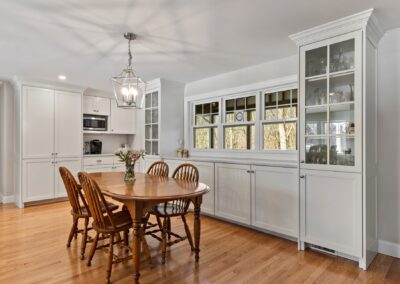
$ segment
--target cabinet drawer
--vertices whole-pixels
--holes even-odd
[[[84,157],[84,165],[113,165],[114,157],[110,156],[105,157],[101,156],[97,156],[99,157]]]

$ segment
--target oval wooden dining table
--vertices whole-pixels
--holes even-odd
[[[167,177],[159,177],[141,173],[135,173],[136,179],[131,182],[124,182],[124,172],[100,172],[89,174],[97,183],[103,194],[123,203],[129,211],[133,222],[133,231],[132,250],[133,268],[135,283],[139,283],[140,273],[140,259],[141,253],[140,246],[143,233],[142,228],[142,219],[147,209],[160,203],[180,199],[190,199],[194,206],[194,241],[195,261],[199,262],[200,242],[200,233],[201,229],[200,220],[200,211],[202,200],[202,196],[210,190],[209,186],[202,183],[179,180]]]

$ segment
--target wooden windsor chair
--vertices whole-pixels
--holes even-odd
[[[91,242],[94,240],[88,235],[88,231],[93,229],[88,227],[91,215],[86,201],[84,196],[82,193],[82,187],[78,184],[76,180],[70,171],[65,167],[60,167],[59,171],[63,181],[71,207],[71,214],[73,218],[73,223],[69,235],[67,243],[67,247],[70,247],[73,238],[77,239],[78,233],[82,234],[81,248],[80,255],[80,259],[84,259],[85,252],[87,243]],[[118,205],[112,204],[114,203],[107,202],[108,208],[112,211],[118,210]],[[80,219],[84,219],[84,229],[78,229],[78,224]],[[104,205],[102,203],[101,209],[103,212],[106,210]]]
[[[187,239],[192,250],[194,250],[192,237],[187,223],[186,216],[190,204],[190,200],[184,199],[178,199],[173,201],[163,203],[150,209],[149,210],[146,216],[146,224],[150,215],[155,215],[158,220],[163,219],[163,222],[158,221],[159,225],[159,229],[146,232],[145,233],[161,241],[162,245],[162,263],[165,263],[167,245],[170,246],[186,239]],[[191,164],[185,163],[176,168],[172,176],[174,179],[190,182],[198,182],[199,178],[199,173],[197,168]],[[184,225],[186,236],[181,236],[171,231],[171,217],[181,217]],[[161,238],[155,234],[161,231]],[[171,241],[172,236],[176,239]],[[147,226],[145,226],[146,230]]]

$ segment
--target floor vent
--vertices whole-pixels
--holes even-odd
[[[334,255],[336,256],[337,254],[335,250],[329,249],[321,246],[315,245],[310,245],[310,248],[317,251],[324,253],[331,254],[329,255]]]

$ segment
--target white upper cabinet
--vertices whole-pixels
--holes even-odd
[[[80,93],[56,91],[55,96],[55,155],[60,158],[63,157],[67,157],[80,156],[82,152],[82,127],[81,108],[82,102]]]
[[[22,113],[22,133],[23,141],[22,145],[23,149],[23,158],[45,158],[52,157],[55,152],[54,145],[54,90],[34,87],[23,87],[22,96],[22,105],[23,109]]]
[[[300,47],[300,159],[302,168],[335,170],[361,172],[362,118],[362,46],[361,31],[358,31]]]
[[[83,113],[86,114],[109,116],[110,114],[110,99],[100,97],[88,96],[84,96],[83,99]]]
[[[135,110],[130,108],[119,108],[115,100],[111,100],[111,116],[110,131],[111,133],[122,134],[135,134]]]

